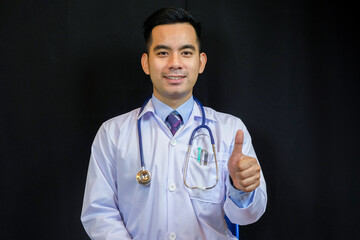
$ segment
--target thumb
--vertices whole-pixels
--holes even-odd
[[[235,154],[242,155],[242,150],[244,138],[244,132],[242,130],[238,130],[236,134],[235,139],[234,148],[232,154]]]

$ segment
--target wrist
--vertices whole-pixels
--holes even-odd
[[[237,190],[242,191],[239,189],[235,186],[231,176],[229,174],[229,180],[232,187]]]

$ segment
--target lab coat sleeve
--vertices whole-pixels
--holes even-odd
[[[87,177],[82,211],[81,216],[81,220],[86,231],[90,238],[96,240],[132,239],[131,238],[125,227],[120,213],[118,208],[118,204],[116,174],[116,170],[114,158],[115,152],[115,148],[112,143],[103,124],[98,132],[93,143]]]
[[[239,202],[239,200],[231,199],[235,197],[232,195],[230,199],[230,193],[231,184],[228,175],[226,182],[226,192],[227,196],[224,205],[224,210],[226,215],[232,223],[241,225],[245,225],[250,224],[255,222],[262,216],[265,211],[267,203],[267,199],[266,184],[262,171],[261,170],[260,186],[254,190],[253,197],[252,195],[248,206],[240,207],[233,202]],[[244,135],[243,154],[253,157],[257,159],[254,149],[251,142],[251,137],[244,124],[240,120],[240,124],[238,128],[244,130]],[[231,155],[233,147],[231,147],[230,155]],[[235,136],[236,130],[234,136]]]

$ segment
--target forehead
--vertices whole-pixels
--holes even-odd
[[[194,28],[188,23],[178,23],[174,24],[159,25],[153,28],[152,33],[152,40],[151,49],[158,45],[165,45],[171,47],[176,47],[190,44],[195,46],[193,47],[198,47],[197,40],[197,36]]]

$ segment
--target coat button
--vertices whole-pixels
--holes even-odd
[[[171,145],[174,146],[178,145],[177,144],[177,143],[176,139],[172,139],[171,141]]]
[[[172,192],[176,190],[176,185],[173,183],[172,182],[169,186],[169,190]]]
[[[176,234],[172,232],[172,233],[169,234],[169,239],[171,240],[175,240],[176,238]]]

